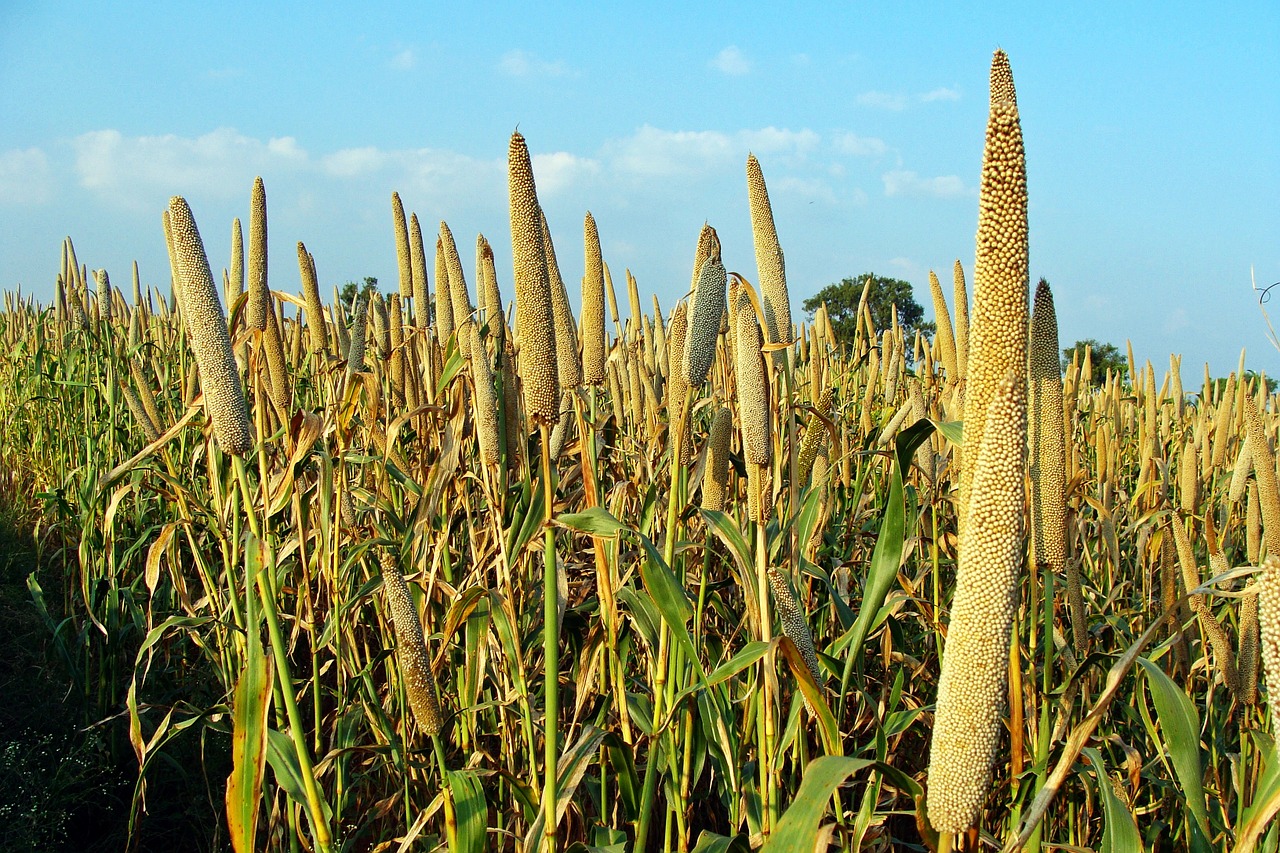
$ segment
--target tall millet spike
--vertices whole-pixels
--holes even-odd
[[[245,258],[241,220],[237,217],[233,221],[232,225],[229,282],[230,287],[226,295],[226,301],[228,306],[244,292],[245,282]]]
[[[605,300],[603,262],[598,229],[592,214],[588,210],[584,219],[584,250],[585,272],[582,282],[582,309],[583,349],[582,356],[583,384],[599,386],[605,383],[607,376],[606,362],[607,348],[605,333]]]
[[[415,213],[410,215],[409,230],[411,270],[413,281],[413,319],[415,327],[425,330],[430,324],[431,308],[425,262],[425,252],[420,224]]]
[[[974,284],[974,300],[964,405],[963,447],[980,448],[990,406],[998,386],[1010,372],[1014,373],[1019,394],[1025,394],[1028,329],[1028,230],[1025,156],[1017,106],[1007,92],[993,100],[987,126],[981,179]],[[960,474],[958,529],[963,538],[974,475],[974,465],[963,465]],[[1002,51],[997,51],[992,66],[993,85],[1005,86],[1008,59]]]
[[[310,351],[323,354],[328,348],[328,336],[323,304],[319,293],[317,277],[312,259],[303,242],[299,241],[297,245],[298,262],[306,311],[306,322],[310,337]]]
[[[492,247],[482,233],[478,234],[476,242],[477,292],[479,307],[483,315],[484,324],[488,326],[488,333],[500,348],[504,329],[502,300],[496,277],[496,271]]]
[[[1269,553],[1258,576],[1258,615],[1261,655],[1267,688],[1268,700],[1272,721],[1280,720],[1280,555]]]
[[[968,298],[967,290],[963,268],[958,258],[953,265],[953,301],[955,316],[955,336],[957,367],[958,378],[963,379],[967,376],[967,365],[969,333]]]
[[[516,307],[516,333],[520,342],[519,372],[522,380],[526,415],[534,425],[554,426],[559,418],[560,390],[554,334],[554,321],[550,283],[541,235],[540,213],[529,153],[523,136],[518,131],[511,136],[509,148],[509,197]]]
[[[255,178],[251,196],[250,227],[250,239],[248,259],[248,290],[247,323],[249,329],[265,330],[267,313],[270,309],[270,295],[268,287],[268,239],[265,189],[261,176]]]
[[[205,406],[218,442],[226,452],[242,456],[251,449],[253,441],[248,408],[232,349],[225,318],[199,232],[189,207],[183,198],[174,196],[169,202],[169,218],[177,279],[176,289],[182,293],[181,300],[192,348],[198,364]]]
[[[729,456],[732,433],[732,414],[726,406],[720,406],[713,417],[708,444],[708,455],[704,477],[702,483],[701,507],[706,510],[723,511],[725,506],[725,499],[729,481]]]
[[[753,154],[749,154],[747,162],[747,183],[753,235],[765,323],[764,331],[768,343],[775,344],[791,340],[792,329],[790,305],[785,273],[785,264],[774,221],[769,198],[759,163]],[[773,356],[773,364],[782,364],[786,360],[779,349]]]
[[[447,224],[443,220],[440,224],[439,234],[443,250],[447,273],[452,316],[455,329],[460,329],[469,321],[473,319],[474,308],[454,238]],[[441,286],[438,279],[437,288]]]
[[[435,330],[437,339],[443,347],[455,329],[452,298],[445,247],[441,238],[437,236],[434,265],[436,284],[434,297],[435,307]]]
[[[1047,567],[1056,577],[1064,573],[1066,552],[1065,433],[1056,313],[1052,293],[1047,282],[1042,278],[1037,286],[1031,323],[1031,347],[1029,367],[1029,418],[1028,433],[1033,565]],[[1068,597],[1074,640],[1077,648],[1084,648],[1086,637],[1079,571],[1068,574]]]
[[[956,356],[956,347],[951,318],[941,286],[935,273],[930,269],[929,281],[935,316],[937,342],[942,362],[946,371],[948,383],[954,384],[959,378]]]
[[[1263,543],[1266,554],[1271,557],[1280,558],[1280,486],[1277,482],[1274,452],[1268,439],[1265,426],[1252,395],[1245,395],[1243,400],[1245,423],[1251,448],[1263,526]],[[1280,631],[1280,623],[1275,628]]]
[[[1010,370],[999,385],[989,407],[982,445],[971,453],[976,463],[969,523],[960,541],[956,587],[941,668],[928,775],[928,817],[938,831],[958,834],[976,823],[987,794],[1000,734],[1006,697],[1012,622],[1017,605],[1023,542],[1024,465],[1027,411],[1022,376]]]
[[[721,260],[721,248],[715,230],[704,224],[695,260],[702,254],[705,236],[706,253],[697,269],[687,332],[682,355],[684,380],[687,385],[697,389],[704,383],[714,360],[721,318],[725,311],[725,296],[728,276]]]
[[[398,270],[398,292],[402,299],[408,299],[414,295],[413,276],[409,236],[404,209],[398,193],[393,191],[392,198],[393,224],[395,235]]]
[[[582,385],[582,373],[577,334],[577,323],[573,315],[559,267],[545,212],[539,208],[540,227],[552,303],[553,318],[555,325],[555,336],[558,376],[562,393]]]

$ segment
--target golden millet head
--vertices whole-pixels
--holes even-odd
[[[178,280],[174,284],[182,294],[182,306],[186,314],[186,325],[198,366],[205,405],[218,441],[226,452],[242,456],[250,450],[253,442],[248,408],[232,349],[226,321],[198,229],[189,207],[183,198],[176,196],[170,199],[169,208],[173,252]]]
[[[584,239],[585,273],[582,283],[582,314],[583,344],[582,363],[584,384],[598,386],[606,382],[605,302],[603,262],[597,225],[592,214],[587,212],[584,219]]]
[[[550,281],[542,236],[539,208],[529,152],[523,136],[516,131],[511,138],[509,149],[509,196],[516,306],[516,333],[520,343],[519,370],[523,386],[526,414],[532,423],[552,428],[559,420],[560,389],[554,333],[555,328]]]

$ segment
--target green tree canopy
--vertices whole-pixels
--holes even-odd
[[[378,281],[377,277],[365,276],[362,285],[352,281],[348,281],[342,286],[339,297],[342,304],[347,313],[350,313],[356,297],[361,289],[373,289],[377,287]]]
[[[811,319],[821,304],[826,303],[829,319],[839,340],[852,341],[856,332],[858,307],[864,285],[869,278],[872,282],[868,295],[868,308],[877,331],[883,331],[891,326],[891,309],[896,303],[899,324],[903,327],[908,341],[916,329],[931,335],[935,330],[935,323],[923,321],[923,308],[914,298],[912,285],[904,280],[879,276],[873,273],[865,273],[855,277],[847,277],[822,289],[819,293],[803,302],[803,307]]]
[[[1128,358],[1113,344],[1100,342],[1095,339],[1082,339],[1064,349],[1061,364],[1064,372],[1068,369],[1077,351],[1082,365],[1086,348],[1090,351],[1092,368],[1093,384],[1100,384],[1104,379],[1108,369],[1119,375],[1123,381],[1128,377]]]

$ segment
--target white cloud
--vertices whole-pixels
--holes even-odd
[[[230,128],[220,128],[200,137],[190,138],[175,135],[126,137],[116,130],[91,131],[74,138],[75,166],[81,186],[107,197],[115,203],[129,207],[151,207],[173,193],[201,193],[221,198],[235,197],[246,194],[254,176],[269,171],[294,170],[308,166],[309,156],[291,136],[264,141],[245,136]]]
[[[858,95],[856,100],[859,105],[894,111],[902,111],[908,106],[908,97],[901,94],[894,94],[876,91],[868,91]]]
[[[838,153],[861,157],[876,157],[883,156],[888,151],[888,147],[883,140],[875,137],[864,137],[852,132],[837,133],[833,138],[833,147]]]
[[[322,158],[322,168],[331,175],[341,178],[352,178],[367,175],[383,168],[387,161],[385,153],[375,147],[365,147],[339,150]]]
[[[922,197],[953,198],[969,194],[959,176],[952,175],[929,178],[923,178],[913,171],[903,170],[892,170],[881,175],[887,197]]]
[[[649,177],[704,174],[708,169],[723,168],[736,160],[736,153],[729,135],[715,131],[667,131],[645,125],[629,137],[612,141],[605,146],[612,166],[622,171],[640,176]]]
[[[414,50],[410,48],[406,48],[398,51],[393,55],[389,61],[389,66],[394,70],[407,72],[413,70],[417,65],[417,58]]]
[[[600,163],[596,160],[578,157],[565,151],[552,153],[532,155],[532,163],[539,193],[551,195],[578,184],[584,179],[596,176],[600,170]]]
[[[959,91],[953,88],[945,87],[940,87],[929,92],[919,95],[919,101],[926,103],[937,101],[957,101],[961,97]]]
[[[750,72],[751,64],[738,47],[730,45],[721,50],[709,63],[711,67],[727,75],[736,76],[744,75]]]
[[[559,77],[569,75],[569,69],[562,61],[557,60],[553,62],[542,60],[531,53],[520,49],[514,49],[503,55],[499,62],[498,67],[503,73],[517,77]]]
[[[778,152],[803,153],[814,150],[820,143],[820,135],[806,128],[799,131],[792,131],[788,129],[781,129],[770,126],[759,130],[745,130],[738,134],[752,151],[761,153]]]
[[[16,149],[0,152],[0,204],[11,205],[37,205],[49,201],[52,195],[52,176],[47,157],[41,149],[33,147],[21,150]]]

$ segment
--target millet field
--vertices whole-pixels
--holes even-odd
[[[258,179],[226,267],[207,256],[192,208],[178,195],[155,218],[169,249],[171,285],[118,288],[65,241],[52,304],[6,292],[0,320],[0,676],[0,847],[7,850],[398,851],[680,851],[1277,850],[1280,772],[1271,719],[1280,718],[1280,496],[1275,449],[1280,401],[1244,363],[1228,380],[1185,383],[1179,359],[1100,370],[1084,350],[1062,371],[1053,293],[1028,270],[1028,189],[1019,112],[1009,60],[998,50],[992,61],[975,258],[929,281],[937,331],[907,333],[894,315],[877,329],[864,287],[853,334],[838,335],[822,306],[806,324],[795,317],[761,161],[745,162],[754,247],[722,245],[712,222],[690,236],[689,292],[669,311],[646,303],[632,274],[608,266],[593,217],[553,235],[540,206],[526,139],[511,136],[508,166],[512,259],[499,259],[479,235],[472,266],[445,223],[432,236],[393,194],[388,221],[398,245],[398,291],[322,294],[315,256],[297,242],[298,280],[268,281],[267,187]],[[580,317],[568,296],[581,278]]]

